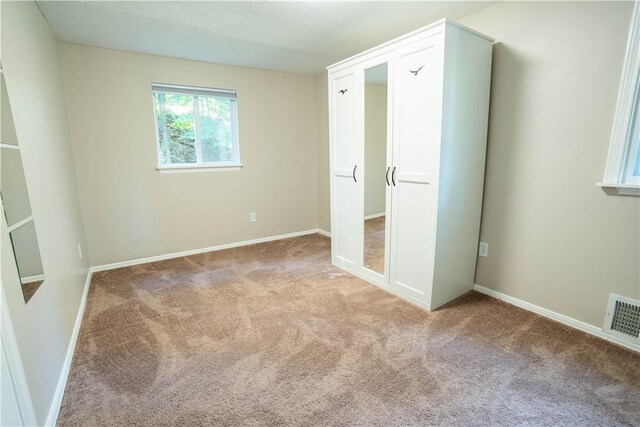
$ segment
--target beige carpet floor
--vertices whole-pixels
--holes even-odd
[[[364,221],[364,266],[374,271],[384,275],[385,235],[385,216],[369,219]]]
[[[83,321],[58,422],[62,425],[97,426],[101,425],[182,426],[209,425],[566,425],[640,425],[640,355],[473,291],[431,314],[331,266],[329,239],[312,235],[97,273],[93,277]]]

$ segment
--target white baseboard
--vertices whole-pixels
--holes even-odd
[[[255,244],[267,242],[318,233],[325,234],[320,229],[311,229],[298,232],[284,234],[238,242],[208,247],[166,254],[136,259],[91,267],[93,272],[108,270],[147,263],[182,257],[191,255],[228,249]]]
[[[331,233],[328,231],[321,229],[316,229],[317,233],[326,237],[331,237]]]
[[[93,270],[94,269],[90,268],[87,275],[79,307],[71,337],[64,362],[53,399],[45,422],[45,426],[55,426],[56,424],[62,401],[76,345],[85,308]]]
[[[364,217],[364,220],[367,220],[376,218],[385,216],[387,214],[384,212],[380,212],[382,213],[379,213],[368,215]]]
[[[42,275],[37,275],[25,277],[21,278],[21,284],[27,284],[38,281],[44,281],[45,277],[43,273]]]
[[[640,352],[640,346],[632,344],[626,341],[606,333],[602,329],[586,323],[533,304],[527,302],[487,288],[474,283],[474,290],[505,302],[516,306],[540,315],[605,340],[635,351]]]

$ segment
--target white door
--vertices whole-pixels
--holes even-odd
[[[430,304],[430,298],[433,272],[435,243],[438,175],[443,73],[443,34],[438,34],[424,40],[405,46],[399,50],[395,67],[394,131],[392,181],[394,187],[392,193],[391,286],[412,297]]]
[[[331,227],[333,260],[347,267],[356,268],[359,264],[358,238],[360,233],[358,177],[362,175],[358,169],[359,149],[357,118],[358,95],[356,88],[354,71],[330,76],[329,89],[330,111],[332,187],[332,222]]]

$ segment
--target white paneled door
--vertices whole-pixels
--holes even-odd
[[[492,45],[493,39],[451,21],[442,20],[328,67],[331,153],[332,241],[332,259],[334,264],[384,289],[428,310],[434,310],[473,289],[477,253],[485,159]],[[382,193],[386,191],[385,206],[379,206]],[[383,125],[386,100],[386,136]],[[384,212],[384,229],[380,216]]]
[[[424,40],[406,46],[398,51],[395,87],[396,94],[394,111],[396,127],[394,139],[392,179],[393,183],[391,252],[392,256],[391,286],[411,296],[428,303],[433,273],[435,244],[437,197],[437,176],[438,172],[442,95],[443,41],[442,34],[437,34]]]
[[[332,242],[333,258],[348,267],[355,267],[359,262],[358,238],[360,228],[358,179],[361,175],[357,165],[359,157],[357,128],[353,125],[356,120],[357,110],[355,76],[352,71],[332,79],[329,89],[330,93],[329,98],[332,102],[330,119],[331,123],[332,167],[332,233],[335,237]]]

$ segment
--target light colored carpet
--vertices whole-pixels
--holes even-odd
[[[59,425],[181,425],[585,425],[640,425],[640,355],[483,295],[473,292],[430,314],[331,266],[329,239],[313,235],[97,273],[93,276],[85,314],[59,418]]]
[[[385,228],[385,216],[369,219],[364,221],[364,266],[374,271],[384,275]]]

